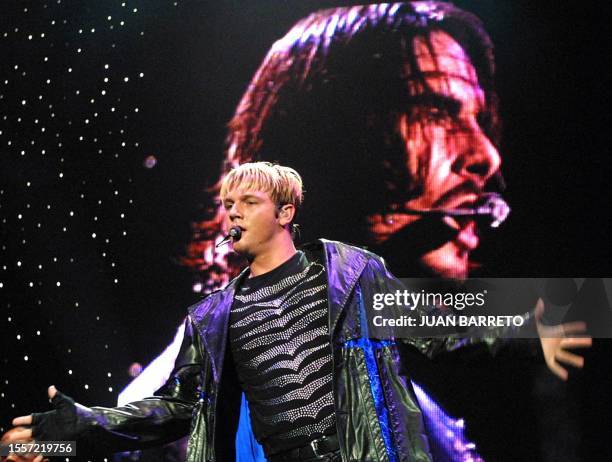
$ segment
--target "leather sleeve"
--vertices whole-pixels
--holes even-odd
[[[491,354],[497,354],[500,349],[510,346],[515,350],[530,356],[537,356],[539,344],[536,332],[534,315],[533,311],[519,315],[523,320],[522,327],[501,327],[473,328],[463,333],[432,337],[409,337],[389,334],[401,344],[415,348],[421,353],[430,358],[434,358],[443,353],[455,351],[470,345],[480,345],[486,347]],[[371,272],[369,277],[372,282],[371,286],[367,289],[369,296],[375,291],[392,293],[405,287],[389,272],[382,258],[377,256],[372,258],[366,270]],[[523,339],[517,339],[517,337],[532,337]],[[421,315],[433,314],[422,312]]]
[[[77,440],[78,452],[82,447],[89,451],[110,451],[114,452],[138,449],[159,445],[181,438],[189,432],[192,412],[200,397],[202,381],[203,352],[200,338],[190,318],[185,319],[185,332],[183,341],[172,372],[168,381],[151,397],[122,406],[113,408],[101,407],[86,407],[74,402],[69,397],[59,394],[58,401],[53,403],[56,410],[40,414],[33,414],[33,435],[39,440]]]

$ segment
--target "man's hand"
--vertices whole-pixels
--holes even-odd
[[[12,422],[14,428],[5,433],[2,437],[2,444],[5,445],[12,443],[25,442],[32,442],[33,438],[32,429],[24,426],[28,426],[32,425],[33,417],[32,415],[27,415],[14,418]],[[11,454],[6,459],[7,461],[14,462],[43,462],[43,455],[36,455],[32,460],[32,456],[20,456],[15,454]],[[49,399],[53,399],[57,393],[57,389],[53,386],[48,387],[48,393]]]
[[[592,338],[588,336],[571,337],[572,334],[581,334],[586,332],[586,323],[581,321],[566,323],[554,326],[548,326],[541,323],[544,312],[544,301],[540,298],[536,305],[535,316],[537,329],[546,363],[551,371],[561,379],[565,381],[568,377],[568,371],[558,363],[560,362],[581,369],[584,365],[584,358],[567,350],[579,348],[589,348],[592,344]]]

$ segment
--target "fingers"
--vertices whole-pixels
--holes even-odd
[[[55,396],[57,392],[56,386],[52,385],[48,387],[48,397],[51,399],[53,399]]]
[[[587,331],[587,326],[585,322],[579,321],[552,326],[545,326],[541,324],[538,327],[538,332],[540,337],[547,338],[562,338],[577,334],[582,334]],[[591,338],[589,337],[581,337],[584,338]]]
[[[37,455],[34,459],[33,462],[42,462],[43,460],[43,455],[39,455],[41,454]]]
[[[569,337],[561,340],[560,346],[565,349],[584,348],[588,348],[592,346],[592,337]]]
[[[32,415],[26,415],[28,416],[23,416],[17,417],[13,419],[12,424],[14,426],[27,425],[31,425],[32,423]]]
[[[11,431],[7,441],[11,442],[28,441],[32,439],[32,430],[28,428],[16,428]]]
[[[573,322],[565,323],[560,326],[562,330],[565,335],[569,334],[582,333],[586,331],[587,330],[587,326],[585,322],[581,321],[577,321]]]
[[[542,299],[543,298],[539,298],[536,304],[535,309],[535,317],[537,321],[541,320],[544,313],[544,303]]]
[[[563,381],[567,381],[568,377],[568,371],[562,367],[557,363],[554,361],[552,361],[548,363],[548,365],[549,369]]]
[[[564,363],[572,366],[578,368],[582,368],[584,365],[584,358],[575,354],[563,350],[559,350],[555,355],[555,359]]]

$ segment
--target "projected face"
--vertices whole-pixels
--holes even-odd
[[[398,233],[408,236],[412,228],[431,228],[424,236],[428,241],[445,236],[434,248],[429,248],[418,257],[422,266],[432,272],[443,277],[462,278],[467,276],[470,254],[479,244],[477,224],[471,219],[437,218],[423,218],[402,213],[403,206],[410,209],[451,208],[467,206],[476,202],[488,180],[498,171],[501,162],[499,153],[487,137],[479,124],[485,110],[485,95],[479,84],[476,71],[462,47],[444,31],[432,31],[428,37],[416,37],[413,42],[418,67],[424,77],[427,89],[418,80],[409,81],[408,90],[415,103],[399,118],[398,129],[405,148],[405,166],[417,186],[418,194],[404,204],[392,204],[390,213],[368,216],[368,228],[375,243],[384,243]]]

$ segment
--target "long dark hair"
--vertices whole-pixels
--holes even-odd
[[[410,177],[405,165],[406,151],[397,130],[399,116],[407,113],[412,103],[407,87],[407,79],[419,82],[427,92],[428,86],[419,71],[412,42],[416,36],[426,38],[433,29],[446,32],[462,46],[477,71],[480,86],[485,91],[487,122],[483,128],[495,145],[498,139],[497,98],[493,87],[494,65],[492,43],[478,18],[448,3],[432,2],[413,2],[336,8],[316,12],[301,20],[282,38],[273,45],[255,74],[229,123],[225,157],[221,170],[221,178],[234,166],[254,160],[272,161],[295,168],[304,178],[306,205],[300,217],[305,241],[321,236],[364,244],[364,217],[388,204],[405,200],[417,192],[419,185]],[[212,254],[214,241],[219,235],[221,213],[215,209],[207,219],[194,224],[194,235],[185,262],[207,274],[208,286],[227,280],[220,273],[233,269],[224,265],[224,256]],[[209,191],[214,195],[219,183]]]

